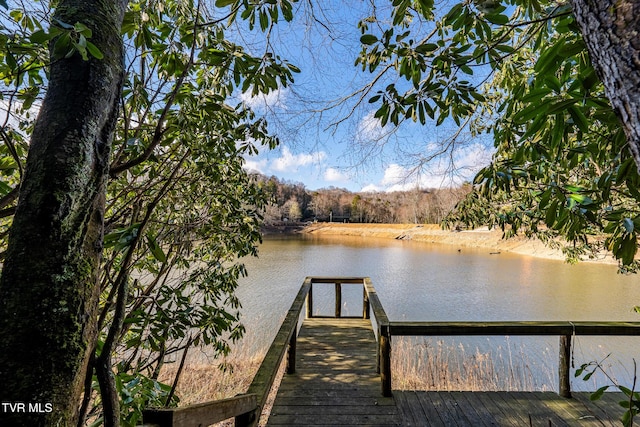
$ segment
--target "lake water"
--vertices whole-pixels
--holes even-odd
[[[619,275],[615,266],[585,263],[570,265],[563,262],[504,253],[491,255],[487,249],[459,248],[454,246],[382,239],[301,235],[277,238],[267,237],[261,246],[259,258],[245,260],[250,275],[242,280],[238,292],[243,308],[243,321],[248,329],[243,346],[254,349],[267,347],[275,335],[284,316],[306,276],[370,276],[390,320],[461,321],[534,320],[603,321],[640,321],[640,316],[633,311],[633,307],[640,304],[640,282],[637,276]],[[532,384],[539,389],[555,389],[557,366],[557,337],[540,337],[448,338],[433,338],[427,345],[435,347],[445,341],[447,348],[464,347],[469,354],[478,351],[494,354],[501,351],[510,356],[523,353],[535,372]],[[577,337],[574,347],[575,366],[610,355],[603,364],[617,380],[628,385],[632,378],[633,358],[640,353],[640,337]],[[343,285],[343,315],[357,315],[361,313],[362,287],[355,285]],[[322,313],[331,313],[334,305],[332,285],[327,285],[324,291],[317,284],[314,290],[314,306]],[[574,389],[590,389],[605,384],[605,379],[595,376],[587,385],[577,379],[572,380]]]

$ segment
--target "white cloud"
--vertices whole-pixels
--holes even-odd
[[[341,182],[348,181],[349,179],[348,175],[335,168],[327,168],[324,174],[324,180],[331,182]]]
[[[384,186],[393,186],[397,185],[403,181],[405,181],[408,174],[408,170],[397,164],[391,164],[385,169],[383,177],[381,183]]]
[[[376,140],[384,136],[385,131],[381,124],[380,120],[374,116],[375,112],[371,110],[358,124],[357,133],[357,137],[364,140]]]
[[[487,149],[487,147],[481,144],[477,143],[466,148],[456,159],[456,165],[461,168],[465,168],[473,172],[474,176],[478,172],[480,168],[490,163],[494,150],[492,149]]]
[[[240,99],[244,102],[246,106],[252,109],[268,109],[275,108],[286,109],[286,101],[289,93],[288,89],[280,89],[280,88],[270,92],[267,94],[259,94],[255,96],[251,95],[250,91],[241,94]]]
[[[418,187],[423,189],[432,188],[440,188],[460,185],[466,181],[470,181],[480,168],[489,163],[492,152],[480,144],[474,144],[465,148],[453,161],[455,168],[453,169],[449,158],[433,161],[418,173],[414,173],[410,170],[398,164],[392,164],[386,167],[382,178],[379,183],[366,185],[361,191],[383,191],[387,192],[412,190]]]
[[[368,184],[368,185],[364,187],[359,191],[364,192],[379,192],[384,190],[380,187],[374,184]]]
[[[282,150],[282,156],[272,161],[271,168],[279,172],[293,172],[297,171],[298,167],[322,162],[327,157],[326,153],[320,151],[307,154],[293,154],[289,148],[283,145]]]
[[[267,161],[265,160],[248,160],[246,158],[243,167],[246,171],[253,172],[258,172],[264,175],[267,168]]]

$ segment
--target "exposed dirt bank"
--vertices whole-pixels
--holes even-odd
[[[321,235],[341,235],[399,239],[453,245],[460,247],[486,248],[490,252],[508,252],[550,259],[564,260],[565,258],[561,251],[546,246],[538,240],[518,237],[503,239],[501,230],[478,229],[474,230],[454,231],[444,230],[438,225],[392,224],[361,224],[339,223],[317,223],[306,226],[302,232]],[[588,261],[608,263],[617,263],[609,256],[604,256],[600,259]]]

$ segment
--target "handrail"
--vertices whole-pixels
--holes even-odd
[[[570,377],[571,351],[571,338],[578,335],[589,336],[640,336],[640,322],[553,321],[527,321],[459,322],[439,321],[437,322],[390,322],[388,326],[390,336],[487,336],[491,335],[518,336],[559,336],[559,389],[558,394],[564,397],[571,397]],[[389,389],[382,391],[390,393],[390,383]]]
[[[558,394],[564,397],[571,397],[570,376],[571,352],[571,338],[578,335],[589,336],[640,336],[640,322],[555,321],[533,321],[451,322],[447,321],[425,322],[389,321],[383,306],[369,277],[313,277],[312,283],[336,283],[336,317],[340,317],[338,307],[340,283],[364,283],[364,301],[363,318],[368,318],[369,305],[378,325],[377,332],[378,345],[376,365],[381,378],[382,396],[391,396],[391,336],[487,336],[491,335],[518,336],[559,336],[559,389]],[[308,296],[308,301],[313,300],[311,291]],[[312,304],[308,304],[308,314]]]
[[[342,317],[341,310],[341,286],[343,283],[358,284],[363,284],[363,310],[362,319],[370,319],[369,310],[373,312],[377,325],[377,337],[378,343],[376,355],[376,366],[381,379],[381,388],[383,396],[387,397],[391,396],[391,362],[390,364],[391,340],[389,330],[389,320],[382,304],[379,299],[370,277],[315,277],[307,278],[313,283],[335,284],[335,313],[334,317],[338,318]],[[311,288],[307,296],[307,318],[314,317],[313,312],[313,288]]]
[[[335,284],[335,318],[341,318],[342,284],[363,284],[363,312],[361,318],[369,319],[372,311],[377,325],[377,368],[381,378],[382,396],[391,396],[391,336],[449,336],[506,335],[535,336],[554,335],[560,337],[559,392],[561,396],[570,397],[570,369],[571,337],[577,335],[640,335],[640,322],[540,321],[468,322],[400,322],[390,321],[369,277],[316,277],[306,277],[246,393],[232,398],[175,408],[145,410],[142,415],[145,425],[161,427],[171,426],[209,425],[235,416],[235,426],[252,427],[257,425],[260,414],[275,380],[278,370],[287,352],[287,373],[294,373],[298,323],[305,300],[307,318],[313,317],[313,283]]]
[[[185,426],[210,425],[254,410],[257,406],[255,394],[245,394],[225,399],[180,407],[176,408],[164,408],[160,409],[153,408],[144,410],[143,415],[144,423],[144,427],[162,427]]]
[[[260,413],[265,404],[280,365],[289,347],[289,366],[295,369],[295,365],[291,361],[292,357],[295,361],[295,345],[298,321],[305,299],[311,287],[311,281],[308,277],[303,283],[270,347],[267,352],[255,376],[246,393],[232,398],[175,408],[157,409],[147,409],[143,411],[143,422],[145,426],[163,427],[209,425],[235,417],[235,426],[253,426],[257,425]]]
[[[285,354],[289,347],[289,352],[287,372],[292,373],[295,371],[295,347],[298,321],[305,299],[311,288],[311,282],[310,278],[306,278],[291,306],[280,328],[266,354],[253,380],[248,389],[247,393],[252,393],[257,395],[257,407],[254,411],[236,417],[236,426],[252,426],[257,425],[261,411],[265,404],[269,393],[275,380],[278,369],[281,364]]]
[[[625,336],[634,335],[640,335],[640,322],[559,321],[527,321],[455,322],[446,321],[428,322],[411,322],[404,321],[400,322],[390,322],[389,328],[392,335],[397,336],[417,336],[440,335],[444,336],[511,335],[525,336],[576,335],[588,335],[592,336],[607,335]]]
[[[364,288],[376,321],[378,328],[378,332],[377,336],[378,342],[376,367],[381,379],[382,396],[389,397],[392,395],[391,390],[391,335],[389,329],[390,322],[370,278],[364,278]]]

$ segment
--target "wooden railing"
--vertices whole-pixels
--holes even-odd
[[[391,347],[390,336],[388,333],[389,321],[385,311],[378,297],[375,289],[369,277],[307,277],[313,283],[320,283],[335,284],[335,310],[334,317],[338,318],[343,317],[341,312],[342,302],[342,284],[346,283],[359,284],[363,284],[363,312],[361,318],[366,319],[370,319],[370,312],[373,312],[377,328],[376,336],[378,340],[376,367],[381,378],[381,387],[383,396],[387,397],[391,396],[391,364],[390,360],[391,354]],[[307,318],[318,317],[313,315],[313,288],[311,288],[307,297]]]
[[[143,427],[163,427],[186,426],[206,426],[235,417],[241,414],[252,413],[257,407],[256,394],[245,394],[231,398],[174,408],[150,409],[143,411]]]
[[[573,336],[636,336],[640,335],[640,322],[621,322],[549,321],[524,321],[520,322],[390,322],[387,329],[382,331],[390,340],[392,336],[559,336],[559,389],[558,394],[564,397],[571,397],[570,379],[571,349],[571,340]],[[383,379],[383,393],[390,393],[390,378],[387,384]]]
[[[289,344],[288,372],[292,372],[296,365],[290,361],[295,359],[295,345],[297,333],[298,320],[307,295],[311,287],[311,281],[308,277],[302,285],[269,349],[246,394],[223,400],[175,408],[157,409],[148,409],[143,412],[144,427],[173,427],[209,425],[231,418],[235,418],[235,425],[244,427],[257,425],[260,414],[276,377],[278,369],[283,359]],[[230,402],[228,406],[220,402]]]
[[[374,315],[377,325],[377,337],[378,341],[377,364],[381,379],[382,396],[391,397],[391,340],[393,336],[559,336],[559,363],[558,367],[559,389],[558,394],[564,397],[571,397],[570,377],[571,353],[571,340],[573,336],[640,336],[640,322],[531,321],[511,322],[390,322],[369,277],[364,278],[323,278],[322,283],[336,283],[336,317],[339,317],[340,283],[364,283],[364,318],[368,318],[369,306]],[[317,278],[311,278],[315,282]]]
[[[393,336],[507,336],[511,335],[530,336],[560,336],[559,377],[559,394],[570,398],[570,367],[571,337],[579,335],[610,335],[615,336],[640,335],[640,322],[547,322],[543,321],[523,322],[390,322],[369,277],[306,277],[250,386],[246,393],[232,398],[176,408],[156,409],[145,410],[143,414],[144,427],[167,427],[208,425],[234,417],[236,427],[256,426],[280,367],[286,354],[286,373],[295,373],[296,346],[299,320],[306,301],[306,317],[326,317],[313,314],[314,301],[313,284],[334,284],[335,296],[334,315],[329,317],[342,318],[342,284],[363,284],[363,305],[362,316],[349,316],[369,319],[372,312],[376,322],[377,351],[377,365],[381,380],[382,396],[391,396],[391,340]]]
[[[287,354],[286,365],[286,372],[290,374],[295,372],[296,347],[299,318],[306,301],[306,317],[316,317],[313,313],[313,284],[334,284],[335,296],[335,306],[334,317],[338,318],[342,317],[342,284],[363,284],[363,311],[362,318],[369,319],[370,301],[378,323],[388,324],[388,321],[369,278],[357,277],[306,277],[283,322],[246,393],[232,398],[176,408],[148,409],[143,412],[144,427],[168,427],[208,425],[231,418],[235,418],[235,426],[256,426],[283,359]],[[385,356],[377,360],[388,360]],[[389,372],[387,367],[384,372]]]

